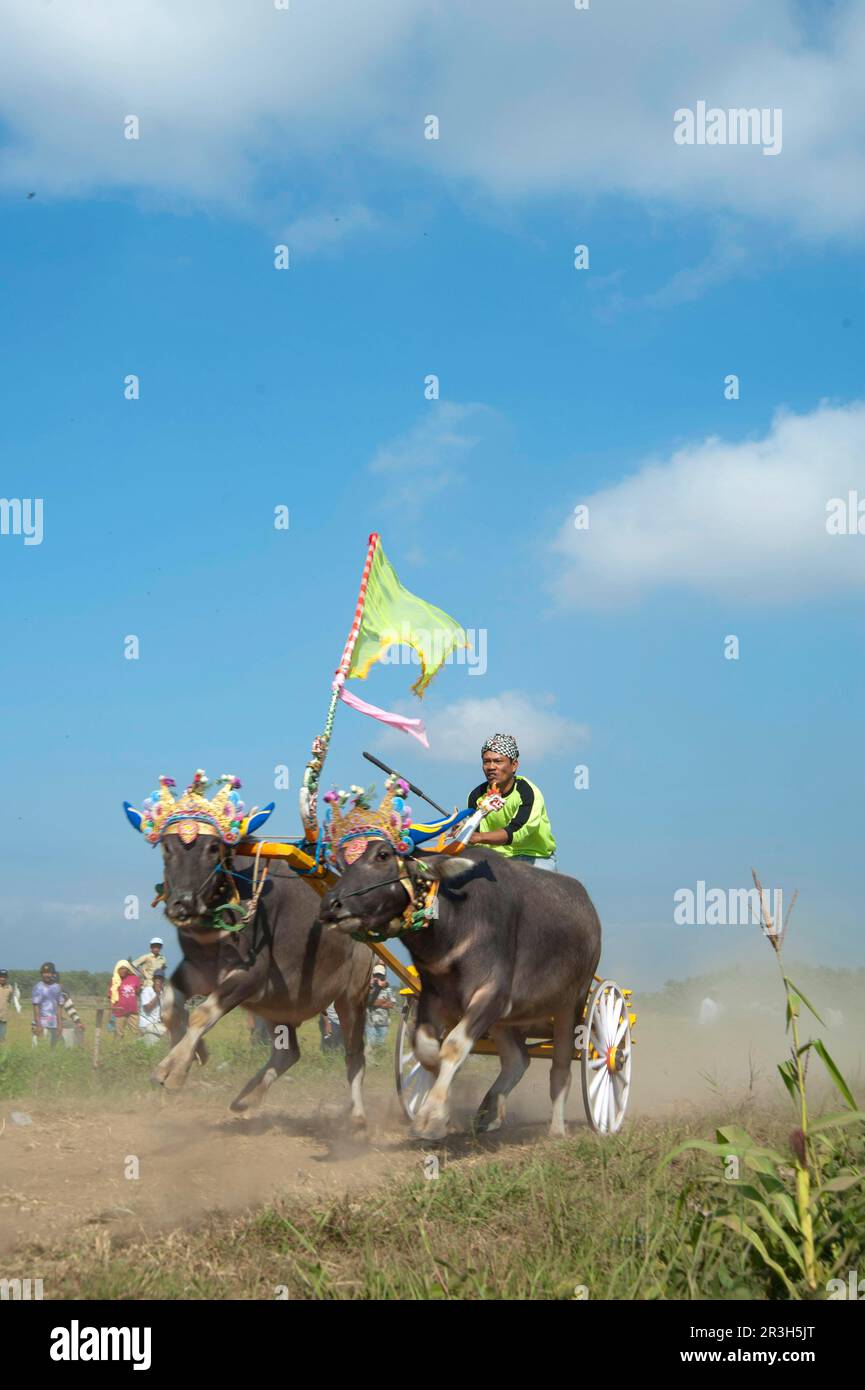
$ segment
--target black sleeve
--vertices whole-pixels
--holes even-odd
[[[482,783],[471,791],[468,797],[467,805],[470,810],[474,811],[477,807],[478,802],[480,798],[488,789],[486,783]]]
[[[516,778],[516,785],[520,795],[520,807],[514,816],[505,828],[505,832],[507,836],[507,843],[512,843],[514,833],[527,823],[532,811],[534,800],[534,793],[530,785],[524,779]]]

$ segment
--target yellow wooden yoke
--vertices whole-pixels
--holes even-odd
[[[298,873],[299,877],[309,885],[321,898],[337,880],[337,875],[320,863],[316,865],[315,858],[294,844],[276,840],[262,840],[248,839],[239,843],[236,848],[236,854],[282,861]],[[410,987],[412,993],[418,993],[420,989],[419,977],[412,967],[408,967],[401,961],[383,944],[370,942],[370,948],[393,972],[405,987]]]

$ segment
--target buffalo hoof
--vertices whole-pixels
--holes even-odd
[[[352,1113],[349,1117],[349,1124],[352,1131],[359,1134],[366,1133],[368,1129],[368,1122],[365,1114]]]
[[[492,1133],[498,1131],[502,1126],[502,1117],[497,1115],[488,1117],[482,1116],[475,1117],[474,1128],[477,1133]]]
[[[155,1067],[151,1074],[151,1081],[157,1085],[163,1085],[170,1071],[168,1064],[168,1060],[167,1056],[161,1063]]]
[[[559,1126],[551,1125],[548,1131],[548,1137],[552,1139],[558,1139],[567,1137],[566,1129],[564,1125]]]
[[[443,1140],[447,1137],[449,1130],[448,1119],[446,1115],[434,1114],[425,1117],[420,1113],[412,1124],[410,1131],[413,1137],[433,1142]]]

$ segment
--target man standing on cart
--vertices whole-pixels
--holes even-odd
[[[483,772],[486,779],[470,793],[467,804],[471,810],[475,810],[481,797],[495,791],[503,802],[500,809],[489,812],[483,819],[484,829],[471,835],[471,842],[542,869],[557,871],[556,845],[542,793],[534,783],[517,774],[519,751],[515,738],[509,734],[496,733],[485,742],[481,751]]]

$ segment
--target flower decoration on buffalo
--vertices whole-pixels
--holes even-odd
[[[219,779],[219,788],[209,800],[206,793],[211,785],[203,769],[198,769],[184,793],[178,797],[174,796],[175,780],[164,775],[159,778],[159,788],[146,798],[140,812],[127,802],[123,802],[126,815],[133,827],[141,832],[151,844],[158,844],[166,835],[176,834],[188,845],[200,835],[216,835],[227,845],[234,845],[265,822],[275,807],[273,802],[260,810],[255,806],[248,814],[238,792],[242,782],[232,774],[223,774]]]
[[[348,792],[334,789],[324,794],[323,800],[327,808],[324,827],[324,836],[331,855],[340,854],[346,864],[351,864],[361,856],[371,839],[388,839],[400,853],[409,853],[415,847],[409,831],[412,822],[410,809],[404,800],[410,788],[402,778],[392,776],[387,779],[385,794],[378,808],[373,809],[374,785],[365,789],[358,786],[351,786]]]

